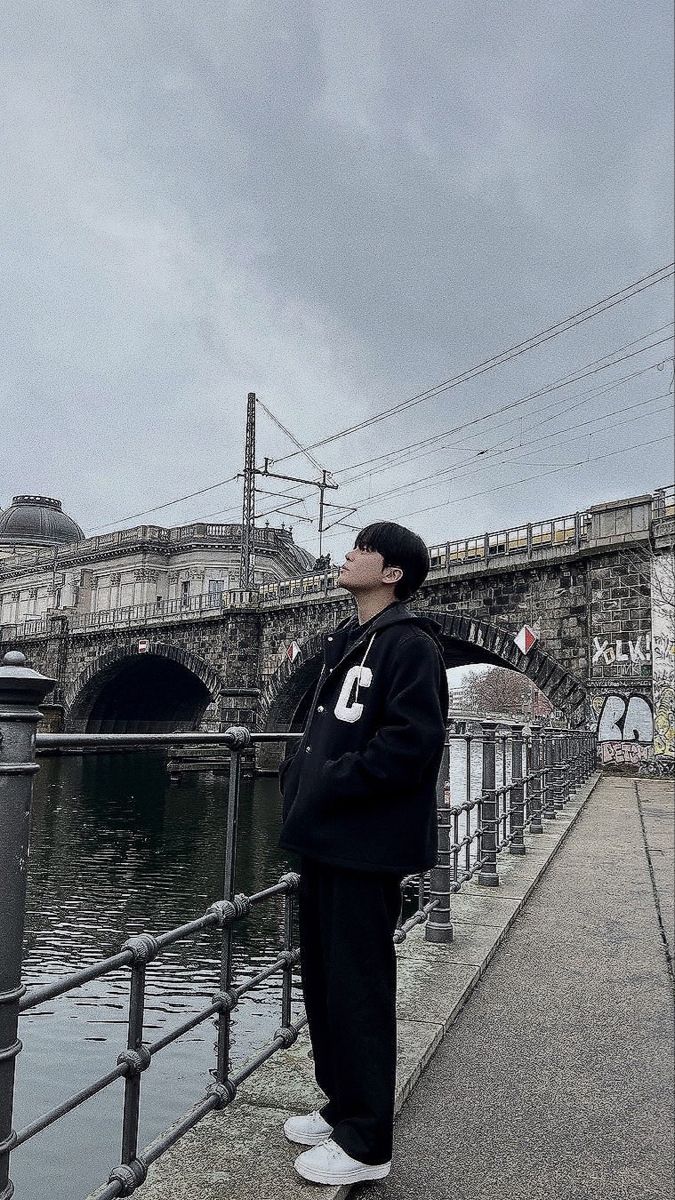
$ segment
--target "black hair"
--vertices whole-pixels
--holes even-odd
[[[360,531],[355,541],[355,548],[362,550],[380,552],[384,561],[384,567],[400,567],[403,572],[402,578],[395,584],[394,593],[396,599],[405,601],[414,594],[424,581],[430,568],[430,559],[428,549],[421,537],[412,531],[394,522],[380,521],[371,524]]]

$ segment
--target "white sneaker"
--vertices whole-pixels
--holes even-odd
[[[295,1170],[304,1178],[313,1182],[325,1184],[339,1184],[382,1179],[390,1173],[391,1161],[377,1165],[365,1164],[352,1158],[335,1142],[330,1139],[303,1153],[295,1160]]]
[[[283,1128],[285,1136],[289,1141],[303,1145],[315,1146],[329,1138],[334,1129],[321,1116],[319,1111],[314,1111],[304,1116],[290,1117],[285,1122]]]

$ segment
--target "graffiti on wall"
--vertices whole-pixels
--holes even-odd
[[[648,663],[652,662],[651,635],[647,633],[636,634],[633,638],[619,639],[612,641],[604,637],[594,636],[593,643],[592,662],[594,666],[601,662],[607,665],[627,663]]]
[[[634,742],[651,745],[653,738],[653,718],[651,704],[646,696],[635,694],[627,696],[614,693],[606,696],[600,714],[598,725],[598,741],[603,742]]]
[[[637,743],[629,743],[608,742],[599,744],[600,761],[604,765],[619,765],[638,766],[651,758],[651,747]]]
[[[594,707],[599,708],[599,714],[597,731],[601,761],[605,764],[637,765],[650,757],[654,731],[654,720],[651,703],[645,695],[612,693],[603,697],[595,697]]]
[[[654,708],[654,756],[675,759],[675,551],[654,558],[652,565],[653,686]]]
[[[654,713],[654,755],[675,758],[675,688],[668,686],[662,686],[655,689],[656,697],[656,705]]]

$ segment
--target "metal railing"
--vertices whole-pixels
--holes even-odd
[[[653,517],[657,520],[671,519],[675,517],[675,483],[658,490],[653,494]]]
[[[294,1043],[307,1018],[291,1021],[292,974],[300,953],[293,945],[294,903],[300,876],[290,871],[275,884],[250,896],[235,894],[237,835],[242,755],[257,743],[295,740],[301,735],[284,732],[258,735],[238,726],[221,733],[105,734],[36,734],[42,700],[54,682],[27,668],[22,653],[9,652],[0,668],[0,779],[4,820],[0,835],[0,1083],[0,1200],[8,1200],[15,1192],[9,1176],[10,1153],[120,1079],[124,1080],[120,1162],[91,1200],[109,1200],[130,1195],[145,1182],[150,1165],[209,1112],[232,1104],[240,1084],[279,1050]],[[153,747],[178,744],[221,745],[230,753],[223,896],[201,914],[162,934],[142,933],[128,939],[117,953],[45,985],[26,988],[21,979],[29,821],[36,748]],[[437,865],[426,875],[406,877],[401,891],[416,881],[417,909],[404,921],[400,916],[394,940],[400,944],[412,929],[424,922],[427,941],[447,943],[453,940],[451,899],[470,879],[490,888],[499,885],[498,855],[508,848],[513,855],[527,852],[523,834],[543,832],[542,817],[554,818],[557,810],[595,767],[595,735],[582,731],[551,731],[517,725],[507,732],[494,722],[484,722],[479,735],[449,734],[437,783],[439,850]],[[105,1074],[17,1132],[12,1127],[15,1065],[22,1046],[17,1034],[19,1015],[123,967],[130,971],[127,1047]],[[152,1043],[144,1040],[145,983],[148,965],[169,946],[213,928],[221,931],[219,980],[210,1004]],[[141,1078],[158,1053],[203,1022],[216,1018],[218,1030],[214,1081],[199,1100],[166,1131],[139,1151]],[[282,976],[280,1025],[273,1037],[239,1071],[230,1072],[231,1012],[242,996],[277,973]],[[233,981],[233,934],[238,922],[261,904],[283,899],[283,946],[277,958],[241,985]],[[446,782],[458,754],[466,764],[465,796],[461,803],[453,803]],[[472,767],[473,744],[482,746],[482,767],[478,781]],[[497,749],[501,748],[501,781],[497,783]]]
[[[238,548],[241,537],[241,525],[236,523],[216,523],[195,522],[173,528],[151,525],[141,525],[86,538],[80,541],[53,548],[22,549],[12,556],[12,566],[25,567],[44,565],[49,568],[96,555],[99,551],[108,553],[112,549],[119,547],[127,548],[132,544],[156,543],[178,545],[217,539],[226,547]],[[256,543],[262,546],[289,545],[293,540],[291,530],[272,527],[256,527],[254,536]]]
[[[579,545],[587,539],[591,521],[590,514],[583,512],[577,513],[494,532],[488,532],[476,537],[451,541],[430,548],[432,570],[446,570],[456,564],[473,561],[487,561],[497,558],[515,555],[530,557],[535,550],[566,545]]]
[[[68,632],[79,632],[110,628],[122,629],[136,625],[147,626],[164,623],[167,619],[180,620],[193,620],[202,616],[216,616],[225,609],[247,607],[256,599],[256,592],[249,589],[230,589],[219,592],[199,593],[186,598],[181,597],[85,613],[70,612],[62,609],[55,609],[46,614],[32,618],[28,617],[20,623],[0,625],[0,641],[8,642],[20,638],[49,635],[55,633],[55,623],[60,618],[67,622]]]

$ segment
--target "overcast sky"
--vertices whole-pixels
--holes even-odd
[[[4,0],[0,10],[2,121],[2,418],[0,506],[22,491],[56,496],[87,531],[127,524],[126,516],[228,477],[242,468],[246,393],[253,389],[303,443],[316,441],[460,372],[671,260],[671,0],[524,0],[411,4],[242,0]],[[450,438],[444,450],[342,487],[331,498],[348,505],[413,480],[421,487],[359,507],[352,524],[387,516],[410,524],[431,542],[567,512],[610,498],[651,490],[672,480],[671,354],[671,287],[664,283],[475,381],[314,452],[321,465],[335,471],[493,411],[639,338],[661,344],[605,371]],[[147,520],[175,525],[192,519],[237,520],[242,502],[240,481],[159,512]],[[260,410],[257,458],[283,456],[294,447]],[[293,521],[296,539],[317,552],[316,525]],[[337,559],[354,534],[334,528],[325,544]],[[470,463],[475,453],[511,438],[511,453]],[[316,478],[312,464],[298,456],[277,469]],[[581,395],[639,371],[610,390]],[[447,473],[422,491],[425,475]],[[315,502],[296,511],[316,517]],[[259,496],[260,512],[275,503]]]

